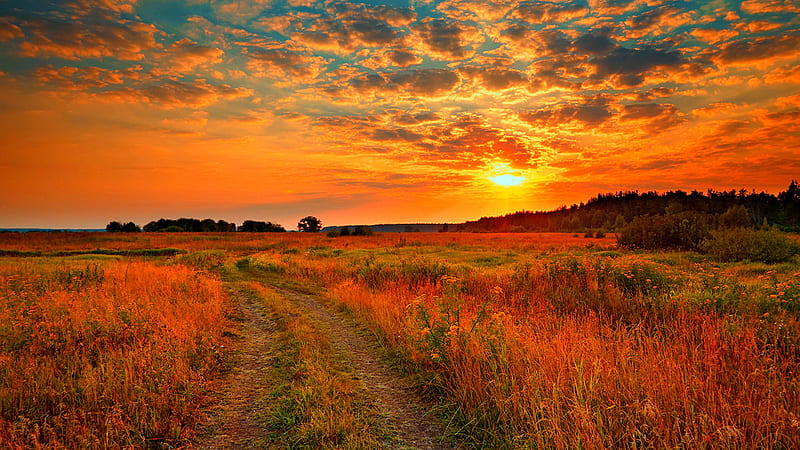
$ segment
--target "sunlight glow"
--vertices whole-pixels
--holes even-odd
[[[497,176],[488,178],[493,182],[502,186],[515,186],[520,184],[526,179],[522,176],[518,176],[510,174],[505,174]]]

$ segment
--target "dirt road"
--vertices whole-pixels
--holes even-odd
[[[356,333],[355,329],[341,316],[332,312],[312,297],[283,289],[281,293],[306,310],[317,323],[333,345],[351,363],[355,375],[369,392],[372,399],[378,404],[386,419],[396,432],[397,444],[399,448],[440,449],[454,448],[454,446],[439,442],[439,438],[444,435],[445,429],[436,418],[429,416],[415,390],[404,380],[389,370],[378,358],[371,342]]]
[[[456,447],[439,441],[445,430],[440,422],[428,414],[415,390],[403,379],[389,370],[378,358],[372,342],[357,333],[354,327],[340,315],[333,312],[312,297],[281,288],[280,293],[308,314],[335,349],[352,368],[352,376],[361,383],[378,407],[389,426],[396,434],[388,444],[390,448],[417,449],[448,449]],[[264,375],[270,363],[270,354],[275,344],[275,324],[267,318],[259,300],[236,288],[231,288],[230,292],[240,304],[244,320],[243,339],[234,368],[223,382],[224,387],[218,395],[217,406],[209,411],[206,429],[206,438],[195,448],[208,449],[234,449],[257,448],[257,442],[265,435],[264,424],[259,422],[258,414],[267,399]]]

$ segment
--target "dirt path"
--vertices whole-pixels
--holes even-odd
[[[223,388],[215,402],[216,406],[206,414],[206,437],[195,448],[204,449],[221,449],[225,450],[255,448],[255,442],[266,435],[256,418],[262,409],[259,399],[263,399],[267,393],[264,376],[275,343],[274,334],[276,329],[275,324],[262,315],[262,307],[248,294],[237,288],[228,286],[230,294],[238,301],[244,320],[242,335],[244,340],[235,358],[234,367],[222,382]]]
[[[455,446],[439,442],[438,438],[444,434],[444,428],[435,418],[428,415],[418,396],[410,384],[393,373],[380,362],[368,340],[358,335],[350,324],[338,315],[333,313],[311,297],[286,290],[280,292],[307,311],[321,325],[322,330],[336,349],[347,358],[354,368],[355,374],[378,405],[388,421],[396,431],[400,448],[437,449],[451,449]]]

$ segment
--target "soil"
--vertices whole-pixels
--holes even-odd
[[[447,449],[456,448],[451,444],[441,442],[439,438],[445,434],[445,428],[436,418],[429,415],[416,391],[407,381],[390,371],[378,358],[375,350],[369,340],[357,334],[354,327],[339,315],[332,312],[312,297],[283,289],[281,293],[306,310],[314,320],[318,322],[331,343],[352,365],[356,377],[364,386],[396,433],[397,448],[438,449]]]
[[[377,406],[395,435],[390,444],[391,448],[414,449],[451,449],[456,447],[440,441],[446,430],[439,421],[429,415],[414,388],[405,380],[392,372],[379,359],[373,343],[357,333],[355,327],[340,315],[331,311],[312,297],[283,289],[281,293],[309,314],[334,347],[353,368],[354,378],[361,383]],[[216,395],[215,406],[206,412],[204,439],[193,448],[202,449],[244,449],[257,447],[259,440],[265,436],[265,431],[258,418],[267,394],[265,374],[270,364],[275,341],[276,325],[262,314],[262,307],[245,292],[229,286],[230,293],[238,301],[244,320],[241,342],[234,361],[234,367],[221,383],[222,388]]]
[[[195,448],[228,450],[253,448],[257,446],[257,441],[265,436],[265,432],[258,419],[261,408],[260,403],[268,393],[264,375],[268,368],[275,341],[274,334],[277,328],[274,323],[262,314],[262,307],[247,293],[229,286],[228,291],[239,303],[244,322],[241,336],[242,340],[233,362],[233,367],[222,382],[222,388],[214,402],[215,406],[206,413],[205,439]]]

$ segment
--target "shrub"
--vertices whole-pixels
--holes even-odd
[[[655,249],[668,249],[697,250],[702,242],[709,236],[709,230],[708,215],[692,211],[688,211],[672,215],[662,216],[640,216],[621,229],[618,238],[619,245],[630,248]]]
[[[796,254],[800,253],[800,247],[783,234],[775,230],[757,230],[741,228],[725,229],[713,231],[708,239],[704,240],[701,247],[702,251],[723,262],[751,260],[767,263],[774,263],[786,261]]]

